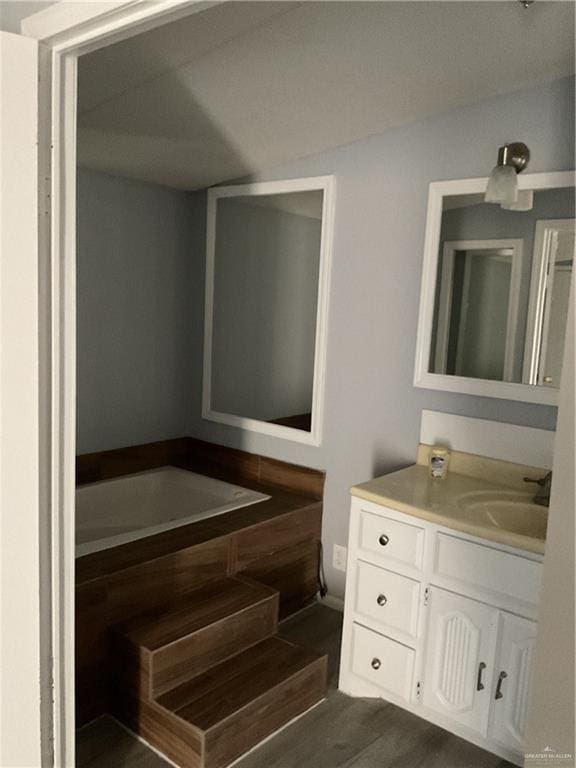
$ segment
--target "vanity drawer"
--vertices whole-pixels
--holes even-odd
[[[395,520],[382,515],[378,515],[362,510],[360,514],[359,547],[366,552],[376,555],[391,564],[397,562],[419,569],[421,569],[425,529]]]
[[[354,623],[352,631],[352,670],[355,674],[383,690],[407,700],[409,699],[412,680],[415,653],[413,649]]]
[[[512,598],[533,605],[538,605],[542,574],[542,566],[540,562],[480,544],[460,539],[447,534],[437,533],[434,574],[445,580],[452,580],[462,585],[469,585],[475,589]]]
[[[355,602],[355,612],[359,617],[363,617],[382,626],[382,628],[391,628],[412,637],[416,636],[421,583],[415,580],[358,560]]]

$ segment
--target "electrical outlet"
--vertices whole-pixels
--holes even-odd
[[[334,543],[333,552],[333,567],[337,570],[346,571],[347,555],[347,547],[341,546]]]

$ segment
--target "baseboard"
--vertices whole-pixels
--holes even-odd
[[[342,612],[344,611],[344,600],[332,595],[328,594],[322,598],[320,595],[317,596],[317,600],[320,604],[337,611]]]

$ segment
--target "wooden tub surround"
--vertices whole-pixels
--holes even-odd
[[[170,464],[268,493],[271,499],[77,559],[77,660],[77,716],[79,726],[108,711],[179,765],[192,768],[222,768],[323,698],[326,684],[326,659],[277,636],[278,621],[312,601],[317,593],[324,473],[185,438],[78,458],[78,481],[89,482]]]

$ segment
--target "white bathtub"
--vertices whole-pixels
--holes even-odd
[[[267,495],[181,469],[170,467],[161,468],[81,486],[76,491],[76,557],[106,549],[201,520],[268,499]]]

